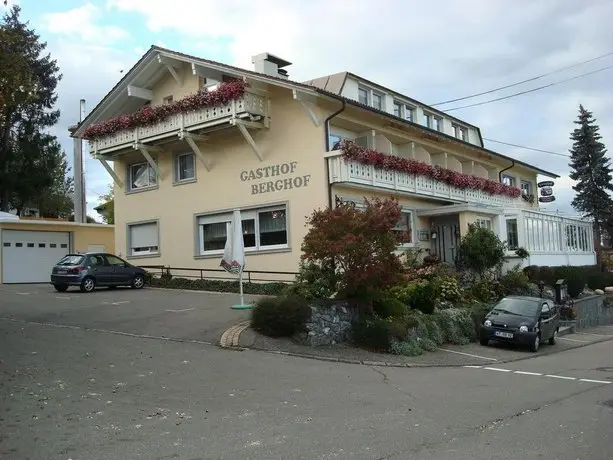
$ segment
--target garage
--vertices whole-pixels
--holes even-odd
[[[53,266],[65,255],[70,252],[70,232],[10,230],[5,229],[1,230],[2,247],[2,283],[34,283],[49,282],[50,273]]]

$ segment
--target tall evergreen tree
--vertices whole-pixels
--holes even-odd
[[[55,60],[51,59],[50,54],[44,54],[47,44],[40,41],[34,30],[28,28],[28,22],[22,22],[19,16],[20,10],[19,6],[13,6],[4,16],[0,22],[0,211],[6,211],[10,208],[20,181],[25,179],[17,173],[25,160],[22,156],[24,152],[24,144],[31,143],[29,148],[33,153],[32,139],[59,120],[59,111],[53,108],[57,100],[56,88],[61,76]],[[41,188],[50,180],[51,170],[46,178],[44,172],[39,170],[36,177],[42,178]],[[20,196],[21,201],[26,201],[32,197]]]
[[[613,207],[613,199],[608,192],[613,192],[612,173],[613,169],[610,160],[606,155],[607,151],[599,133],[599,128],[591,112],[580,105],[578,118],[575,122],[578,126],[571,134],[573,145],[571,151],[571,160],[569,164],[571,171],[569,177],[578,182],[573,188],[577,194],[572,202],[572,206],[586,217],[593,218],[596,235],[602,235],[605,226],[612,213]]]

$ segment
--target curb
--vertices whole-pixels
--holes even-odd
[[[395,362],[363,360],[339,357],[323,356],[313,354],[292,352],[265,349],[261,348],[240,346],[240,334],[250,326],[250,321],[244,321],[231,327],[223,333],[219,343],[222,348],[240,351],[249,351],[264,352],[270,354],[285,356],[328,362],[333,362],[374,367],[411,368],[462,368],[468,363],[458,364],[401,363]],[[545,356],[557,354],[565,350],[561,350],[543,354],[529,354],[520,357],[497,361],[496,364],[502,364],[520,361]],[[613,340],[613,336],[604,339],[574,346],[568,350],[573,350],[596,344]],[[565,331],[562,335],[566,335],[573,332]]]

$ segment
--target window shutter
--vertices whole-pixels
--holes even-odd
[[[157,223],[148,223],[146,224],[141,224],[135,225],[130,227],[130,242],[132,248],[158,246],[158,238]]]

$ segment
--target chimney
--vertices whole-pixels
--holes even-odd
[[[252,62],[254,65],[255,72],[261,73],[270,76],[279,78],[288,79],[288,72],[282,67],[286,67],[292,64],[292,63],[269,53],[262,53],[252,57]]]

